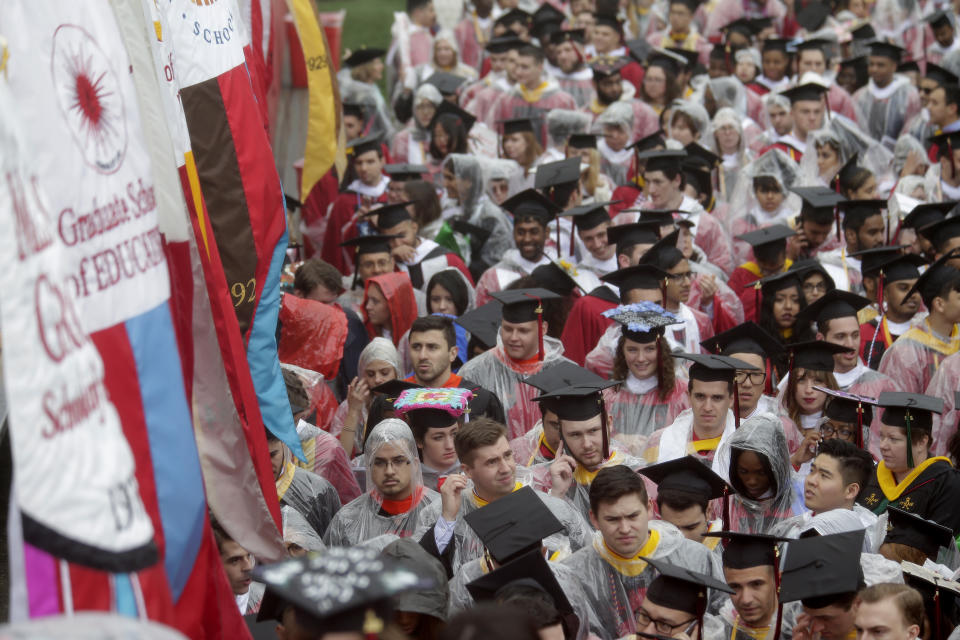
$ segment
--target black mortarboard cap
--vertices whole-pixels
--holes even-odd
[[[665,147],[666,143],[665,135],[663,131],[658,131],[654,133],[647,135],[633,143],[629,148],[633,148],[637,153],[648,151],[655,150],[659,147]]]
[[[424,175],[429,173],[429,169],[424,165],[404,163],[402,164],[387,164],[384,168],[385,173],[393,180],[403,182],[417,180],[422,180]]]
[[[799,195],[802,200],[802,213],[808,213],[815,214],[820,213],[833,215],[834,211],[834,207],[846,199],[842,195],[827,187],[821,186],[814,186],[810,187],[794,187],[790,190]]]
[[[519,38],[511,32],[505,35],[494,37],[488,42],[485,48],[487,52],[498,54],[505,53],[510,50],[518,49],[528,44]]]
[[[951,529],[936,522],[893,506],[889,506],[887,510],[889,517],[889,528],[884,539],[884,543],[898,543],[921,551],[935,562],[940,548],[945,547],[950,548],[954,542],[954,537]]]
[[[884,285],[897,281],[918,279],[920,276],[920,267],[926,264],[926,260],[916,254],[903,254],[880,264],[875,272],[878,276],[881,270],[884,277]]]
[[[876,33],[871,23],[866,22],[851,30],[850,33],[854,40],[871,40],[877,37]]]
[[[348,141],[345,151],[347,155],[355,157],[367,152],[381,149],[381,139],[378,133]]]
[[[476,602],[495,600],[499,591],[509,585],[526,583],[550,595],[556,609],[566,618],[576,615],[567,596],[540,550],[534,549],[517,557],[506,564],[466,584],[467,589]]]
[[[665,72],[668,77],[674,77],[685,67],[686,63],[685,59],[669,53],[664,50],[655,50],[647,56],[647,67],[656,66],[661,67]]]
[[[919,292],[922,299],[926,300],[936,296],[951,282],[960,276],[960,271],[946,263],[956,255],[954,250],[939,258],[922,273],[904,299],[908,298],[915,292]]]
[[[398,203],[389,203],[368,212],[363,217],[369,217],[376,216],[377,220],[376,225],[379,230],[389,229],[405,221],[414,219],[407,208],[410,202],[402,202]]]
[[[585,29],[561,29],[550,34],[549,39],[550,44],[557,45],[564,42],[573,42],[581,44],[585,43]]]
[[[768,38],[763,41],[761,48],[761,52],[772,51],[781,51],[789,54],[788,47],[791,41],[790,39],[780,38]]]
[[[675,171],[680,171],[682,162],[687,156],[687,152],[683,150],[678,150],[667,149],[663,150],[656,150],[644,151],[637,154],[637,160],[646,161],[645,171],[664,171],[666,170]]]
[[[446,428],[451,426],[458,421],[458,417],[451,415],[448,411],[441,409],[423,408],[421,409],[412,409],[406,412],[406,417],[411,429],[427,429]]]
[[[603,389],[619,383],[615,381],[605,381],[600,383],[577,384],[552,391],[535,397],[534,401],[541,403],[541,406],[556,414],[561,420],[576,421],[588,420],[602,413],[604,409],[602,393]]]
[[[674,215],[678,211],[673,209],[642,209],[638,211],[639,215],[639,221],[654,223],[660,227],[672,226],[675,222]]]
[[[571,148],[582,149],[597,149],[597,134],[583,133],[576,133],[570,135],[567,142]]]
[[[356,255],[360,255],[376,253],[391,253],[389,241],[394,238],[401,237],[398,234],[388,235],[375,234],[371,235],[360,236],[342,242],[340,246],[354,246]]]
[[[684,64],[681,67],[680,71],[688,70],[692,70],[697,66],[699,58],[699,52],[697,51],[684,49],[676,47],[667,47],[665,50],[684,60]]]
[[[943,399],[922,394],[903,392],[882,392],[877,399],[877,404],[884,409],[880,421],[889,426],[906,427],[909,419],[910,429],[918,429],[930,431],[932,427],[932,413],[941,414],[945,405]]]
[[[807,83],[788,89],[781,93],[788,98],[792,104],[801,101],[819,101],[829,88],[817,83]]]
[[[705,382],[732,382],[738,370],[755,371],[760,369],[741,360],[727,356],[708,354],[678,353],[674,356],[692,361],[689,371],[689,380],[695,379]]]
[[[707,588],[727,593],[734,592],[728,585],[710,576],[668,563],[665,559],[643,558],[660,573],[648,587],[645,598],[655,604],[670,609],[681,611],[698,616],[702,615],[706,604]]]
[[[816,599],[819,603],[821,598],[857,592],[862,585],[862,575],[860,560],[865,530],[798,539],[789,543],[784,561],[780,591],[780,601],[785,602]]]
[[[767,331],[752,321],[748,321],[701,342],[701,346],[707,351],[715,354],[724,355],[743,353],[758,355],[765,358],[774,358],[783,353],[783,345]]]
[[[949,13],[945,10],[941,9],[925,17],[924,20],[934,29],[943,27],[944,26],[954,26],[950,18]]]
[[[829,396],[823,411],[824,416],[830,419],[849,424],[858,424],[858,407],[861,412],[859,424],[871,424],[873,416],[872,407],[876,406],[876,399],[818,386],[813,387]]]
[[[394,399],[398,398],[402,392],[409,389],[419,388],[423,385],[401,379],[394,379],[371,388],[372,392],[381,394]]]
[[[470,333],[472,337],[489,349],[496,346],[501,319],[501,305],[497,302],[489,302],[475,309],[473,309],[453,321]]]
[[[808,341],[787,345],[787,350],[793,355],[793,367],[819,371],[834,372],[834,355],[852,351],[844,346],[822,341]]]
[[[679,240],[680,229],[676,229],[662,237],[640,257],[640,264],[652,264],[659,267],[658,263],[662,251],[667,248],[676,248]]]
[[[846,200],[838,204],[838,209],[846,215],[852,214],[857,215],[861,214],[865,217],[882,214],[883,210],[886,209],[887,204],[886,200],[880,199],[856,199],[854,200]]]
[[[714,168],[721,162],[721,158],[716,154],[702,145],[696,142],[692,142],[683,147],[688,155],[688,159],[699,159],[707,167]]]
[[[782,224],[775,224],[736,236],[737,239],[747,243],[753,247],[758,247],[774,243],[785,243],[787,239],[795,235],[795,231]]]
[[[369,62],[386,54],[385,49],[375,48],[368,48],[364,46],[354,51],[347,57],[343,61],[344,66],[348,68],[354,68]]]
[[[926,70],[924,77],[935,81],[940,85],[954,85],[960,82],[960,77],[945,68],[927,61]]]
[[[626,47],[629,54],[635,61],[641,64],[644,64],[653,48],[647,40],[643,38],[637,38],[626,41]]]
[[[447,96],[454,95],[459,88],[466,82],[466,78],[446,72],[440,71],[435,71],[425,82],[436,87],[442,95]]]
[[[603,13],[595,13],[595,22],[597,26],[607,26],[621,33],[622,33],[622,24],[619,18],[615,15]]]
[[[732,32],[738,33],[750,39],[751,39],[758,33],[754,30],[754,26],[750,18],[745,17],[741,17],[728,23],[721,29],[723,32],[728,34]]]
[[[925,226],[919,229],[920,233],[932,242],[935,246],[939,248],[947,241],[960,236],[960,216],[943,219]]]
[[[796,18],[798,23],[808,32],[815,32],[821,28],[831,12],[829,4],[823,2],[815,1],[809,3],[796,13]]]
[[[326,632],[345,631],[360,632],[372,613],[385,625],[391,612],[390,598],[405,591],[434,587],[433,581],[420,576],[406,564],[381,556],[375,549],[360,547],[338,547],[328,549],[322,554],[313,554],[300,558],[290,558],[278,563],[257,566],[253,571],[253,578],[267,586],[256,620],[279,619],[288,605],[294,606],[300,619],[300,613],[313,625],[319,626]]]
[[[922,203],[917,205],[903,218],[902,227],[905,228],[920,229],[936,222],[943,220],[960,202],[956,201],[943,201],[945,202]]]
[[[532,15],[532,17],[534,24],[539,24],[551,22],[562,23],[566,18],[565,14],[554,6],[549,2],[545,2],[539,6]]]
[[[527,189],[514,195],[502,203],[502,208],[513,214],[515,220],[522,218],[531,217],[537,219],[546,227],[549,223],[561,209],[535,189]]]
[[[750,285],[760,284],[762,295],[767,296],[792,286],[797,287],[798,291],[802,290],[802,273],[788,270],[783,272],[772,274],[756,281]]]
[[[838,63],[840,68],[849,68],[853,70],[855,74],[855,81],[857,88],[864,86],[867,82],[868,78],[868,61],[866,55],[862,55],[842,60]]]
[[[599,279],[619,287],[621,299],[625,299],[627,292],[638,289],[661,290],[663,281],[667,277],[667,273],[650,264],[639,264],[617,270],[604,275]]]
[[[885,57],[899,63],[905,51],[903,47],[884,41],[874,41],[869,44],[869,55],[876,56]]]
[[[344,102],[342,104],[343,116],[350,115],[356,117],[362,120],[365,116],[363,104]]]
[[[530,275],[538,286],[545,288],[561,296],[565,296],[571,294],[578,285],[575,279],[562,268],[552,261],[545,264],[539,265],[532,271]]]
[[[508,11],[495,20],[495,24],[508,28],[514,24],[521,24],[528,28],[532,27],[532,16],[527,12],[517,8],[515,8]]]
[[[501,564],[506,564],[513,558],[532,550],[539,550],[543,539],[563,530],[563,526],[532,488],[525,486],[468,514],[464,518],[496,561]]]
[[[578,182],[580,178],[580,157],[573,157],[562,160],[539,165],[536,170],[534,187],[544,193],[551,188]]]
[[[723,541],[723,566],[732,569],[745,569],[762,566],[772,566],[779,570],[779,555],[777,551],[778,545],[792,539],[777,536],[761,534],[741,533],[729,531],[707,532],[704,537],[717,537]]]
[[[521,117],[501,121],[503,128],[503,135],[509,135],[519,133],[527,132],[534,133],[534,127],[533,120],[528,117]]]
[[[876,275],[883,264],[903,254],[904,246],[882,246],[869,249],[862,250],[848,254],[849,257],[858,258],[861,262],[861,273],[865,276]]]
[[[607,234],[608,242],[617,245],[617,253],[624,253],[628,247],[634,246],[638,244],[648,244],[653,245],[658,241],[660,236],[659,232],[660,224],[645,223],[634,223],[612,226],[607,229]]]
[[[690,454],[686,456],[640,469],[639,473],[649,478],[658,485],[658,491],[669,490],[688,493],[700,500],[708,501],[722,498],[726,495],[731,495],[737,492],[720,476],[712,471],[710,467]]]
[[[823,52],[827,46],[830,46],[837,43],[835,41],[824,38],[813,38],[804,40],[796,44],[795,48],[797,52],[805,50],[818,50]]]
[[[607,210],[608,206],[618,201],[602,201],[578,206],[562,213],[565,216],[571,216],[577,228],[584,231],[596,228],[604,223],[611,222],[611,218]]]
[[[563,360],[555,365],[544,369],[540,372],[526,378],[523,382],[536,388],[545,393],[550,393],[568,387],[585,384],[590,385],[602,384],[606,381],[600,376],[567,360]]]
[[[443,100],[437,107],[433,118],[428,126],[428,130],[432,131],[439,118],[445,114],[450,114],[459,118],[464,127],[464,131],[468,133],[476,121],[476,117],[465,110],[449,101]]]
[[[494,292],[490,295],[503,304],[501,316],[504,321],[515,323],[523,323],[537,320],[537,309],[542,307],[542,301],[561,298],[557,294],[542,288],[507,290]]]
[[[829,320],[845,317],[856,317],[859,310],[869,305],[871,301],[864,297],[844,290],[836,289],[830,291],[798,313],[796,321],[798,326],[815,322],[820,325]]]
[[[897,67],[897,73],[910,73],[912,72],[919,73],[920,71],[919,63],[915,60],[908,60],[900,63]]]

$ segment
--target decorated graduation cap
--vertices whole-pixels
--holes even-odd
[[[476,602],[496,601],[501,590],[509,586],[528,586],[543,592],[549,596],[553,602],[554,606],[561,615],[565,637],[576,637],[580,623],[567,596],[543,555],[538,549],[534,549],[515,558],[506,564],[466,584],[466,587]]]
[[[601,276],[601,280],[618,287],[621,301],[628,300],[628,292],[639,289],[660,291],[662,296],[669,275],[664,271],[651,264],[638,264],[615,271]]]
[[[734,488],[708,466],[690,454],[686,456],[647,467],[637,472],[647,477],[658,485],[658,494],[662,496],[671,493],[683,494],[705,503],[715,499],[723,499],[722,525],[729,521],[728,496],[737,492]]]
[[[530,275],[538,285],[561,296],[569,295],[578,287],[584,295],[593,290],[599,283],[595,275],[590,272],[578,270],[572,263],[561,260],[552,260],[546,264],[538,265]]]
[[[570,135],[567,141],[568,146],[575,149],[597,149],[597,134],[585,133],[575,133]]]
[[[458,422],[469,410],[469,404],[474,395],[471,390],[454,387],[449,388],[417,388],[403,391],[394,403],[396,413],[405,417],[415,433],[425,433],[427,429],[449,427]]]
[[[580,44],[585,44],[585,30],[581,28],[582,29],[574,29],[558,30],[551,33],[548,39],[548,42],[553,45],[558,45],[564,42],[574,42]]]
[[[949,214],[960,202],[960,201],[949,201],[928,203],[921,203],[917,205],[903,218],[902,227],[914,229],[918,230],[934,223],[941,221],[946,218]]]
[[[544,333],[543,326],[543,300],[560,299],[558,295],[546,289],[540,288],[506,290],[491,293],[492,297],[502,303],[502,321],[513,323],[523,323],[536,321],[538,330],[538,360],[543,362],[544,356],[543,337]]]
[[[890,505],[887,509],[889,516],[889,528],[884,539],[885,543],[897,543],[919,550],[936,563],[940,547],[950,548],[954,542],[954,537],[951,529],[936,522]]]
[[[645,599],[659,606],[687,613],[696,617],[702,634],[703,619],[708,603],[708,589],[731,594],[735,592],[728,585],[710,576],[671,564],[663,559],[646,558],[642,558],[655,568],[659,574],[647,588]]]
[[[817,83],[809,82],[784,91],[781,93],[790,100],[791,104],[801,101],[820,101],[821,97],[828,91],[829,88]]]
[[[563,526],[531,488],[526,486],[465,515],[465,521],[472,528],[494,560],[502,565],[528,552],[540,549],[543,539],[563,530]]]
[[[435,86],[443,96],[453,96],[461,86],[466,82],[466,78],[448,72],[440,71],[435,71],[426,81],[426,83]]]
[[[792,344],[787,346],[791,364],[790,369],[800,368],[817,371],[834,372],[834,355],[851,352],[852,349],[839,345],[823,341],[807,341]]]
[[[405,221],[414,219],[407,208],[410,202],[402,202],[400,203],[389,203],[365,213],[364,217],[371,217],[376,216],[376,227],[380,230],[390,229]]]
[[[757,355],[767,359],[774,358],[783,353],[783,347],[780,342],[761,327],[752,321],[748,321],[701,342],[701,346],[708,352],[720,355],[728,355],[742,353]]]
[[[487,303],[456,318],[454,322],[469,332],[472,338],[488,349],[496,346],[501,317],[501,305],[495,301]]]
[[[381,139],[379,134],[375,134],[359,138],[348,141],[344,152],[349,156],[356,157],[370,151],[380,151],[381,147]]]
[[[834,319],[848,317],[857,317],[857,312],[870,304],[870,300],[864,297],[844,290],[835,289],[828,292],[819,299],[809,305],[797,314],[797,326],[815,322],[821,331],[824,323]]]
[[[692,361],[688,374],[690,381],[699,380],[705,382],[726,382],[732,385],[734,398],[734,414],[737,428],[740,423],[740,407],[738,386],[735,382],[735,378],[738,371],[760,371],[760,369],[746,362],[732,357],[714,354],[701,354],[679,353],[674,356]]]
[[[613,57],[601,57],[592,61],[589,65],[595,80],[612,76],[620,72],[624,65],[622,59]]]
[[[862,571],[860,565],[861,552],[865,531],[859,530],[824,536],[815,536],[791,541],[788,546],[783,566],[779,600],[783,602],[800,601],[813,608],[828,606],[835,597],[857,592],[863,585]]]
[[[546,227],[561,209],[535,189],[527,189],[514,195],[501,204],[502,208],[513,214],[515,221],[525,218],[534,218]]]
[[[905,51],[903,47],[884,41],[875,41],[868,44],[870,56],[883,57],[890,59],[899,64]]]
[[[430,172],[426,166],[418,164],[403,163],[401,164],[387,164],[384,168],[385,173],[394,181],[403,182],[418,180],[422,180],[424,175]]]
[[[903,392],[890,392],[886,391],[881,393],[877,400],[877,404],[884,409],[880,419],[882,423],[889,426],[905,428],[907,445],[907,463],[909,468],[914,468],[914,463],[912,452],[912,431],[918,430],[930,433],[932,429],[932,413],[941,414],[945,405],[943,399],[922,394]]]
[[[475,116],[450,101],[444,100],[437,107],[434,116],[428,126],[428,130],[432,131],[441,116],[445,114],[450,114],[458,118],[467,133],[477,121]]]
[[[940,257],[922,273],[904,299],[909,298],[914,292],[919,292],[925,304],[941,293],[948,285],[955,282],[960,276],[960,271],[946,263],[960,254],[960,249],[956,249]]]
[[[534,133],[534,127],[533,120],[528,117],[521,117],[519,118],[515,118],[503,120],[501,122],[503,126],[503,134],[508,135],[526,132]]]
[[[347,68],[354,68],[362,65],[384,56],[387,52],[383,49],[363,46],[354,51],[342,61]]]
[[[684,150],[665,149],[663,150],[654,150],[644,151],[637,154],[637,159],[641,161],[646,161],[645,171],[669,171],[680,172],[682,161],[689,154]]]
[[[528,44],[511,32],[507,34],[491,38],[485,47],[486,51],[496,54],[501,54],[511,50],[518,49]]]
[[[422,577],[405,564],[382,556],[374,549],[361,547],[331,547],[322,554],[287,559],[279,563],[257,566],[253,571],[254,578],[266,586],[257,621],[280,620],[287,607],[293,606],[299,624],[322,633],[345,632],[364,633],[369,638],[377,638],[390,621],[392,614],[391,598],[406,591],[434,587],[433,581]]]
[[[826,388],[814,385],[814,389],[825,393],[828,397],[823,413],[825,417],[838,422],[856,425],[856,443],[858,447],[863,448],[863,425],[872,423],[873,415],[872,407],[877,406],[874,398]]]
[[[602,315],[615,321],[621,325],[624,338],[640,344],[656,343],[656,358],[657,380],[661,379],[663,366],[661,346],[666,326],[683,323],[679,317],[653,302],[645,301],[637,303],[623,305],[604,311]]]

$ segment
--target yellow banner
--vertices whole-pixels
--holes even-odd
[[[313,0],[286,0],[292,14],[305,58],[308,86],[308,121],[300,195],[301,201],[305,201],[313,187],[335,164],[341,169],[346,166],[346,158],[338,141],[341,134],[339,91],[326,37],[317,15]]]

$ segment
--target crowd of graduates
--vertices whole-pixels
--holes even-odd
[[[365,46],[346,54],[338,75],[348,166],[343,176],[333,170],[294,215],[299,237],[289,252],[278,334],[285,380],[305,459],[267,434],[290,560],[262,567],[215,523],[220,551],[240,609],[265,637],[341,637],[748,640],[930,639],[959,638],[960,419],[960,53],[955,4],[934,0],[409,0],[395,17],[389,51]]]

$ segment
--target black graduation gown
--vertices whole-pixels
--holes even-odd
[[[879,515],[891,505],[950,528],[956,537],[960,532],[960,509],[956,508],[960,493],[960,474],[945,457],[930,458],[917,466],[914,473],[900,484],[895,486],[892,476],[881,463],[871,475],[870,479],[857,499],[861,505]],[[887,542],[897,542],[896,528],[888,531]]]

